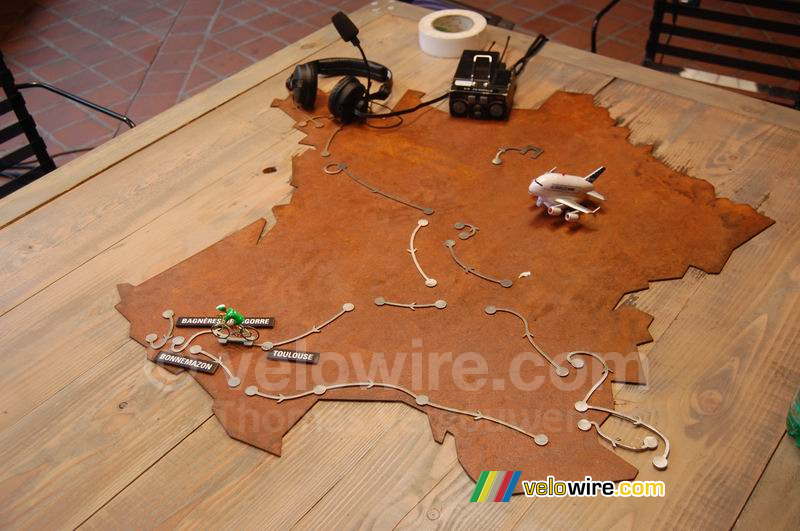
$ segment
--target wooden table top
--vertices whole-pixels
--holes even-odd
[[[268,104],[285,93],[284,80],[295,64],[326,56],[356,56],[329,26],[178,105],[0,201],[0,338],[0,527],[121,528],[171,526],[284,528],[289,527],[544,527],[799,527],[800,453],[785,434],[785,416],[792,397],[800,385],[798,314],[800,310],[800,112],[552,43],[527,67],[514,102],[519,107],[537,107],[556,90],[595,94],[595,101],[631,130],[631,142],[655,144],[654,155],[672,167],[712,183],[720,196],[749,204],[776,220],[775,225],[735,251],[719,276],[690,269],[683,279],[658,283],[623,300],[656,317],[650,329],[656,342],[641,347],[649,366],[649,387],[619,386],[616,390],[617,409],[653,411],[652,421],[669,435],[673,448],[668,471],[658,472],[649,465],[650,455],[622,454],[640,469],[639,479],[662,479],[668,488],[665,499],[532,499],[517,495],[507,504],[468,503],[474,485],[459,465],[451,436],[436,444],[424,415],[399,403],[320,403],[286,436],[280,459],[228,437],[212,414],[210,397],[186,375],[172,377],[146,360],[143,347],[128,337],[128,323],[115,309],[118,283],[138,284],[263,216],[272,221],[271,207],[290,200],[290,158],[305,149],[290,118]],[[353,14],[371,59],[391,65],[395,75],[394,101],[409,87],[436,94],[446,89],[457,61],[426,57],[417,47],[416,22],[425,11],[405,5],[383,4]],[[512,32],[512,58],[526,48],[532,38]],[[492,28],[493,38],[502,43],[508,31]],[[611,433],[627,433],[612,422]],[[336,79],[320,83],[328,91]]]

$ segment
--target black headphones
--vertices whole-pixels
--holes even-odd
[[[317,76],[345,76],[337,83],[329,94],[328,103],[329,112],[346,124],[368,112],[368,101],[375,99],[388,99],[392,89],[392,74],[390,69],[381,64],[369,61],[369,75],[372,79],[383,83],[377,92],[367,95],[367,89],[355,76],[367,77],[367,68],[362,60],[349,58],[325,58],[298,65],[286,81],[286,87],[291,92],[294,102],[306,110],[313,110],[317,92]]]

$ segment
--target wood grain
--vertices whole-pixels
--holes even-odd
[[[760,529],[768,522],[772,529],[792,530],[800,528],[800,504],[794,503],[800,494],[800,451],[791,437],[785,434],[758,484],[735,524],[734,529],[739,530]]]
[[[3,465],[0,475],[0,527],[29,528],[75,527],[117,492],[127,485],[209,417],[208,396],[184,376],[175,382],[139,355],[141,347],[132,340],[105,359],[89,369],[66,389],[11,428],[0,432],[0,455]]]
[[[797,323],[790,316],[797,311],[800,256],[796,207],[800,192],[790,161],[798,156],[800,134],[765,124],[754,124],[744,117],[704,106],[693,110],[694,119],[683,118],[679,136],[662,131],[671,126],[668,110],[682,104],[662,94],[614,82],[599,98],[619,102],[631,115],[616,109],[640,139],[665,134],[656,151],[668,162],[686,167],[690,173],[708,179],[733,199],[755,202],[778,222],[775,226],[733,253],[721,275],[707,275],[649,353],[651,383],[646,392],[627,386],[616,396],[628,411],[644,415],[669,434],[675,450],[668,470],[661,474],[651,469],[644,454],[627,458],[641,468],[639,479],[664,479],[669,495],[663,500],[616,500],[613,505],[594,499],[575,507],[565,500],[552,500],[546,508],[530,509],[519,525],[611,527],[622,520],[626,526],[730,528],[783,433],[786,404],[798,386]]]
[[[376,522],[384,506],[392,517],[407,509],[400,526],[599,527],[731,527],[779,442],[788,399],[800,384],[797,343],[798,241],[796,161],[800,158],[796,113],[689,82],[551,44],[529,69],[516,102],[535,106],[556,89],[596,91],[617,77],[596,99],[631,129],[633,142],[656,142],[655,154],[674,167],[711,181],[720,194],[756,205],[779,223],[737,251],[722,274],[663,283],[640,295],[635,305],[657,316],[651,331],[660,340],[650,348],[651,386],[646,390],[624,387],[616,397],[624,410],[645,414],[671,436],[675,448],[668,473],[655,475],[644,456],[624,456],[642,469],[641,478],[666,479],[667,499],[577,503],[516,498],[507,504],[466,504],[473,487],[457,463],[445,468],[448,448],[414,440],[423,461],[437,464],[429,472],[404,483],[402,465],[384,466],[394,458],[405,463],[409,433],[424,433],[422,416],[398,404],[319,404],[339,413],[306,417],[288,436],[283,457],[276,459],[228,438],[210,416],[209,400],[196,384],[177,390],[167,399],[145,378],[142,348],[128,346],[126,322],[114,311],[116,282],[137,282],[177,262],[258,217],[286,195],[285,163],[300,138],[294,134],[269,147],[278,130],[256,135],[279,115],[257,104],[279,95],[282,73],[269,82],[266,67],[193,102],[199,106],[155,118],[148,138],[134,143],[133,131],[79,165],[84,156],[59,171],[72,182],[64,189],[45,178],[11,209],[0,208],[5,223],[45,204],[0,232],[4,263],[15,261],[17,275],[4,277],[0,333],[4,338],[0,377],[1,426],[0,525],[7,527],[46,525],[114,527],[169,525],[302,525],[319,522],[322,506],[332,521],[345,522],[350,514]],[[391,50],[381,45],[375,55],[398,72],[398,95],[411,85],[433,93],[444,88],[454,62],[420,55],[413,32],[392,18],[385,26],[362,26],[365,41],[383,32],[405,34]],[[243,136],[221,153],[191,151],[192,142],[202,146],[225,122],[242,127]],[[751,504],[793,481],[780,460],[766,472]],[[361,507],[355,497],[338,507],[333,501],[353,490],[372,496],[378,490],[392,491],[390,502]],[[368,419],[356,432],[332,438],[314,432],[347,419]],[[361,490],[350,470],[363,457],[381,471]],[[188,468],[180,451],[207,452],[215,466]],[[745,507],[741,521],[776,522],[779,515]],[[49,323],[41,338],[27,333],[26,325],[44,315]],[[15,237],[32,248],[13,247],[7,230],[33,218]],[[150,170],[160,193],[150,194],[139,180]],[[280,169],[267,188],[261,169],[268,164]],[[287,493],[303,500],[290,512],[280,495]],[[232,185],[250,191],[244,199],[223,194]],[[302,450],[330,447],[323,459],[312,459]],[[202,183],[187,193],[181,170]],[[375,445],[398,449],[382,462]],[[399,4],[395,12],[407,17],[415,9]],[[105,202],[86,211],[96,193]],[[531,38],[514,35],[517,50]],[[203,165],[197,157],[228,159]],[[190,130],[178,145],[168,139]],[[64,190],[89,181],[49,203]],[[334,53],[353,53],[341,45]],[[180,419],[164,420],[178,410]]]
[[[394,424],[404,422],[411,417],[423,422],[423,417],[402,404],[329,402],[317,404],[298,424],[286,440],[286,452],[279,458],[229,438],[215,419],[211,419],[164,456],[156,467],[149,468],[139,479],[113,499],[82,526],[88,529],[134,529],[164,527],[229,527],[287,528],[300,519],[320,498],[333,489]],[[187,456],[196,456],[202,460],[195,466],[187,466]],[[307,477],[308,466],[313,464],[314,474]]]

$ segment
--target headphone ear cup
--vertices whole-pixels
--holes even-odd
[[[313,64],[308,63],[297,65],[290,79],[287,83],[287,87],[291,87],[292,94],[294,102],[306,110],[313,110],[316,98],[317,88],[317,71]]]
[[[353,76],[346,76],[339,81],[332,90],[329,96],[328,105],[330,113],[345,123],[351,122],[356,119],[355,110],[364,108],[366,101],[366,88],[358,79]]]

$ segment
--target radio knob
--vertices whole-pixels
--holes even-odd
[[[466,114],[467,110],[467,105],[465,101],[459,99],[455,100],[452,100],[450,107],[452,113],[458,115],[462,115]]]
[[[505,113],[505,107],[503,104],[495,102],[495,103],[491,104],[489,108],[489,114],[494,118],[502,118]]]

